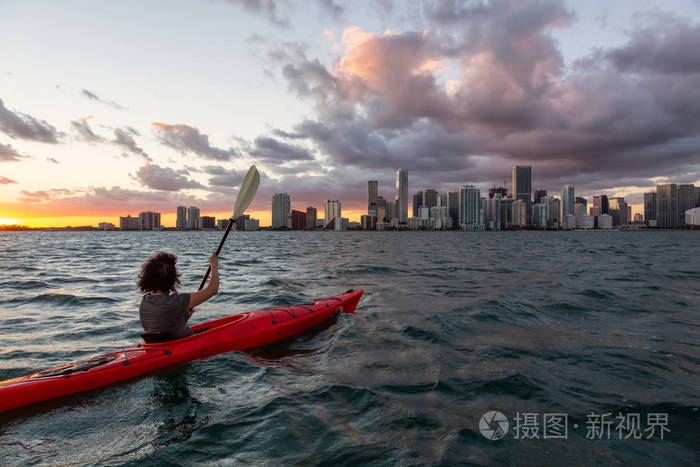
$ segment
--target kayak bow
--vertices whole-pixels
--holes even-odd
[[[194,335],[171,341],[152,344],[143,343],[120,351],[64,365],[21,377],[0,382],[0,412],[6,411],[71,394],[87,391],[132,378],[169,366],[226,352],[248,350],[269,345],[294,336],[318,325],[340,312],[353,313],[362,295],[362,289],[314,302],[313,304],[269,309],[243,313],[193,326]]]

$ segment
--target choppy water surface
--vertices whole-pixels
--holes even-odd
[[[355,315],[342,315],[325,329],[284,346],[260,352],[222,354],[141,379],[0,416],[0,464],[25,462],[122,464],[265,463],[274,464],[441,463],[576,464],[605,463],[698,465],[700,446],[700,234],[691,232],[455,233],[256,233],[232,234],[220,259],[221,294],[198,309],[194,323],[249,310],[299,303],[359,288],[366,290]],[[134,285],[142,261],[160,249],[177,253],[185,292],[196,288],[221,233],[141,232],[25,232],[0,234],[0,381],[137,343],[139,294]],[[586,416],[592,414],[641,413],[643,426],[649,413],[667,413],[669,419],[664,439],[619,439],[614,424],[610,440],[587,439]],[[568,413],[568,439],[514,439],[513,422],[517,413]],[[491,409],[503,412],[510,419],[511,431],[500,441],[486,440],[477,428],[480,417]]]

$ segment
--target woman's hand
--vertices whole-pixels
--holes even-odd
[[[212,269],[214,269],[218,267],[218,257],[216,253],[213,253],[209,258],[208,262]]]

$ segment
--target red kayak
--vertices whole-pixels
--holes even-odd
[[[288,307],[281,307],[244,313],[193,326],[194,335],[171,341],[149,344],[142,343],[135,347],[42,371],[31,375],[0,382],[0,412],[17,408],[67,395],[94,389],[142,375],[161,368],[230,351],[240,351],[263,347],[299,334],[322,323],[340,312],[353,313],[362,295],[362,289],[317,301],[312,304]]]

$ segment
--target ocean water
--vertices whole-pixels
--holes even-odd
[[[361,287],[365,292],[355,314],[343,314],[322,329],[276,347],[249,353],[226,353],[170,369],[148,377],[0,415],[0,464],[278,464],[560,464],[698,465],[700,459],[700,234],[696,232],[516,232],[505,233],[409,232],[252,232],[231,234],[220,259],[221,293],[198,309],[194,323],[250,310],[306,302]],[[213,232],[0,232],[0,381],[129,346],[139,341],[137,276],[142,262],[157,250],[178,254],[184,292],[195,290],[221,234]],[[495,409],[508,419],[508,431],[501,440],[486,439],[478,425],[483,415]],[[544,440],[545,420],[566,420],[566,437],[553,426]],[[641,436],[629,424],[617,430],[619,422],[639,415]],[[596,419],[611,432],[596,432]]]

